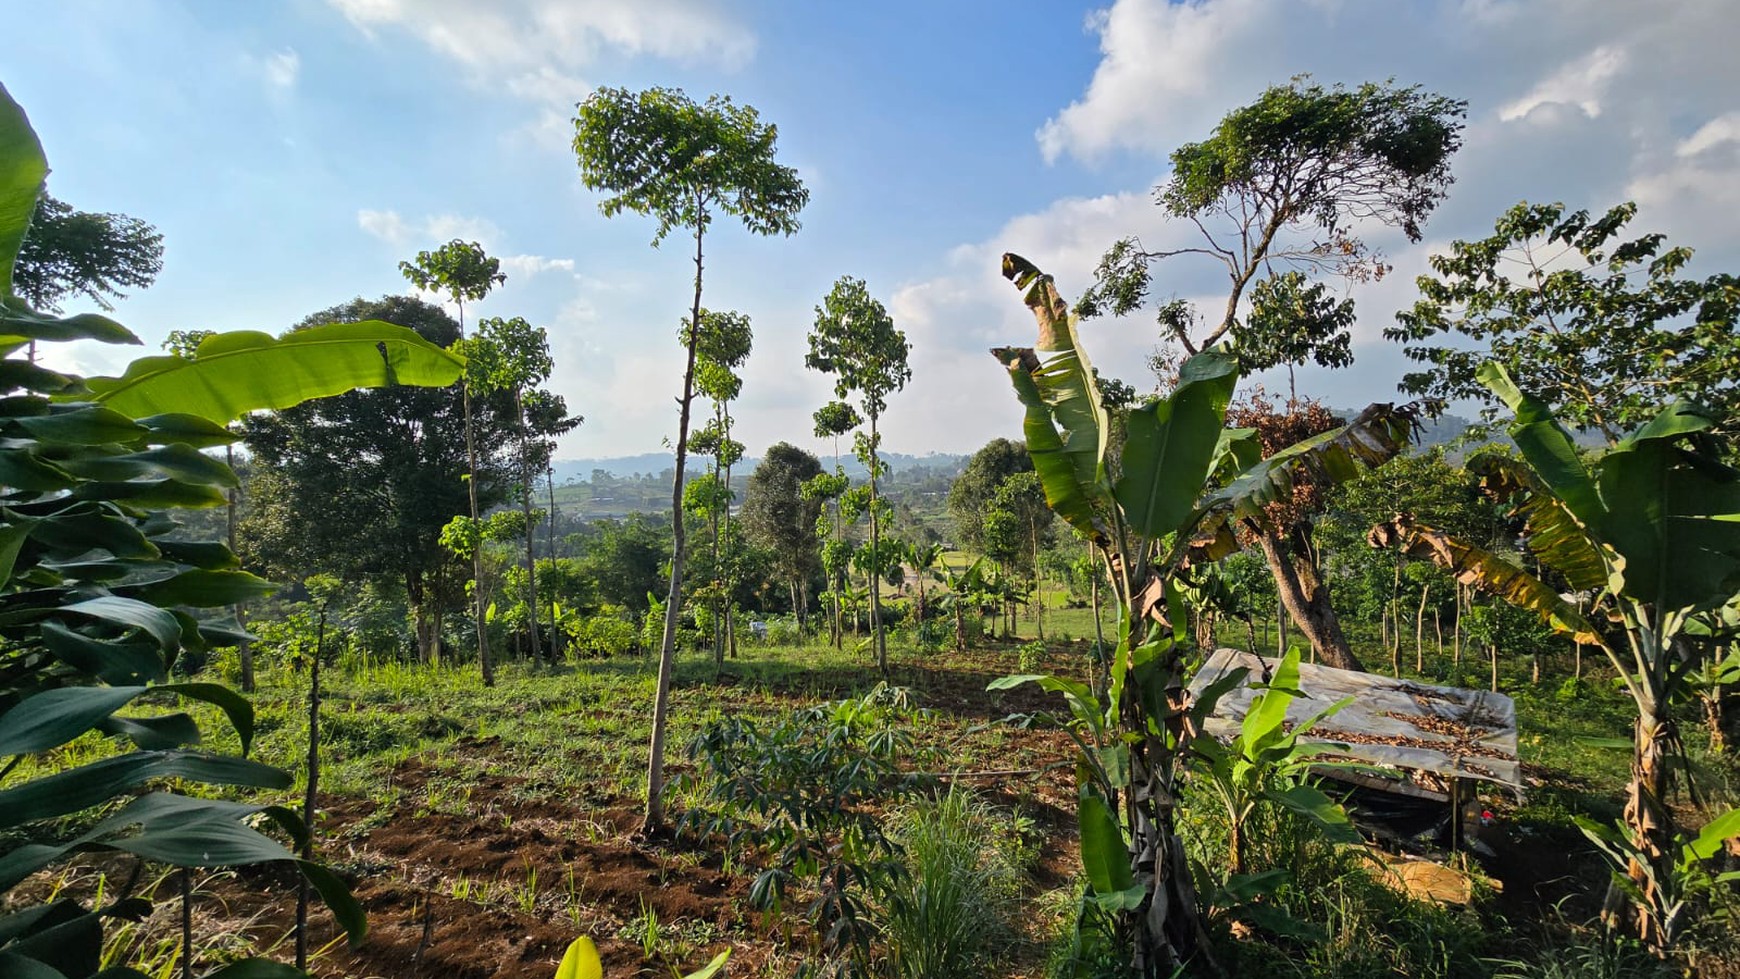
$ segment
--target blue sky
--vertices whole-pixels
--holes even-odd
[[[1337,405],[1391,398],[1404,362],[1380,337],[1433,248],[1485,232],[1501,209],[1525,197],[1601,209],[1627,197],[1643,202],[1639,223],[1699,248],[1700,270],[1733,269],[1740,258],[1740,28],[1722,0],[1685,0],[1648,11],[1624,0],[1257,0],[860,4],[673,0],[293,0],[271,3],[72,0],[51,4],[7,0],[13,15],[0,78],[31,115],[54,167],[50,191],[81,209],[124,211],[155,223],[166,236],[166,268],[157,285],[123,302],[117,315],[153,345],[172,328],[281,328],[351,297],[406,291],[396,262],[455,236],[483,241],[510,277],[475,313],[524,316],[551,331],[559,390],[587,420],[560,454],[593,457],[653,451],[673,432],[680,355],[673,338],[689,289],[685,243],[651,249],[652,222],[630,215],[604,220],[569,151],[572,105],[595,86],[679,86],[696,96],[726,92],[779,126],[781,159],[799,168],[813,196],[796,237],[760,240],[721,221],[710,236],[706,305],[749,313],[757,332],[739,416],[752,453],[781,438],[815,449],[808,414],[827,397],[827,381],[802,369],[804,338],[816,304],[839,275],[864,277],[912,338],[914,383],[890,401],[888,447],[902,452],[963,451],[1018,430],[1019,414],[987,346],[1026,338],[1024,312],[994,270],[1002,250],[1022,250],[1078,293],[1104,247],[1129,232],[1152,244],[1181,239],[1148,202],[1172,146],[1205,135],[1220,115],[1301,71],[1327,82],[1392,78],[1470,100],[1469,129],[1452,194],[1418,247],[1374,229],[1397,274],[1353,293],[1361,308],[1356,367],[1337,375],[1303,372],[1300,387]],[[1109,372],[1143,383],[1150,322],[1090,323],[1088,340]],[[1209,300],[1219,287],[1211,268],[1180,265],[1164,271],[1163,290]],[[89,373],[118,370],[126,352],[86,347],[62,356]]]

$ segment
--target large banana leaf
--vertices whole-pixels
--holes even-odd
[[[1513,411],[1516,419],[1509,428],[1509,434],[1539,478],[1586,527],[1597,528],[1605,522],[1606,515],[1594,483],[1570,435],[1553,416],[1543,401],[1519,389],[1502,364],[1489,361],[1477,370],[1477,377]]]
[[[1113,491],[1129,525],[1141,534],[1154,539],[1176,531],[1191,512],[1221,447],[1226,411],[1239,375],[1235,356],[1212,349],[1189,359],[1180,371],[1180,383],[1171,396],[1131,412],[1122,460],[1122,474]]]
[[[1661,611],[1693,612],[1722,606],[1740,587],[1740,480],[1734,472],[1705,459],[1700,465],[1669,437],[1629,438],[1600,460],[1597,484],[1609,517],[1598,530],[1617,554],[1610,589]]]
[[[41,145],[21,108],[0,83],[0,296],[11,295],[14,265],[47,174],[47,163]]]
[[[1076,339],[1074,319],[1051,279],[1019,255],[1003,255],[1003,275],[1024,291],[1024,300],[1035,316],[1040,333],[1034,348],[997,348],[991,352],[1003,363],[1026,410],[1023,433],[1050,508],[1089,540],[1104,541],[1109,537],[1106,516],[1110,503],[1104,463],[1108,432],[1107,419],[1092,370]]]
[[[1483,490],[1500,501],[1512,504],[1517,515],[1524,518],[1528,548],[1543,563],[1563,575],[1572,588],[1581,591],[1599,591],[1608,585],[1608,561],[1600,547],[1589,538],[1588,531],[1557,496],[1553,495],[1527,466],[1513,457],[1495,453],[1484,453],[1468,461],[1466,468],[1481,477]]]
[[[1443,530],[1416,523],[1404,516],[1373,527],[1367,539],[1373,546],[1383,548],[1398,547],[1408,556],[1428,560],[1454,575],[1462,583],[1478,587],[1515,606],[1535,612],[1557,632],[1572,637],[1579,643],[1600,645],[1600,638],[1583,614],[1551,588],[1504,557],[1457,539]]]
[[[193,415],[224,424],[254,410],[286,408],[310,399],[334,395],[358,388],[400,385],[445,386],[460,378],[465,361],[401,326],[372,320],[354,323],[331,324],[294,331],[279,339],[253,330],[215,334],[201,344],[192,360],[172,355],[135,360],[120,378],[94,377],[86,382],[95,400],[133,418],[170,413]]]

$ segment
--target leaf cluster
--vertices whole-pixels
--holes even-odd
[[[810,199],[795,169],[774,162],[778,127],[762,123],[755,108],[735,103],[728,96],[712,95],[699,104],[678,89],[657,87],[637,92],[603,86],[578,106],[573,144],[584,186],[611,194],[598,206],[607,217],[628,211],[657,219],[656,246],[674,228],[691,228],[702,234],[716,210],[740,219],[749,230],[760,235],[793,234],[800,228],[796,216]]]

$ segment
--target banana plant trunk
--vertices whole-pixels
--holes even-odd
[[[1655,908],[1664,905],[1653,881],[1673,874],[1675,825],[1666,801],[1671,782],[1671,765],[1679,747],[1679,732],[1664,697],[1641,710],[1634,729],[1634,752],[1623,817],[1641,859],[1653,865],[1653,873],[1635,857],[1628,866],[1628,877],[1645,897],[1644,906]],[[1634,934],[1656,948],[1667,948],[1672,936],[1661,933],[1660,923],[1648,914],[1639,913],[1639,905],[1629,901],[1616,901],[1610,892],[1608,905],[1610,913],[1619,905],[1619,913],[1629,916]]]

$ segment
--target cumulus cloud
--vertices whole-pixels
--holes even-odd
[[[397,247],[427,242],[435,246],[454,239],[476,241],[487,249],[503,237],[500,228],[486,219],[452,214],[430,215],[416,221],[408,221],[393,210],[360,209],[356,215],[359,228],[369,234]],[[554,261],[532,256],[515,256],[520,260]]]
[[[591,91],[585,74],[606,53],[645,55],[684,63],[739,68],[753,59],[757,43],[754,34],[707,0],[510,0],[329,0],[353,25],[371,37],[386,31],[405,31],[436,52],[462,66],[478,84],[544,105],[571,105]]]
[[[1614,77],[1624,68],[1627,58],[1625,49],[1617,45],[1603,45],[1570,63],[1542,81],[1525,95],[1500,109],[1499,118],[1507,122],[1522,119],[1543,105],[1572,105],[1591,118],[1597,118],[1601,113],[1601,101]]]

